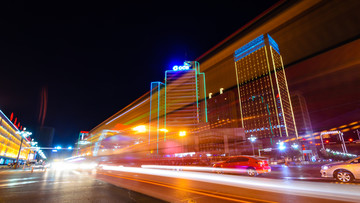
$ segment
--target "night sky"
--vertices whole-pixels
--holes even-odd
[[[227,1],[223,3],[219,1],[188,2],[184,1],[170,1],[156,4],[152,1],[131,3],[102,3],[104,1],[76,3],[68,3],[47,1],[39,3],[25,1],[0,6],[0,24],[1,28],[0,37],[0,109],[10,118],[11,111],[28,130],[33,131],[40,125],[38,121],[41,97],[41,89],[45,87],[48,91],[48,105],[44,126],[55,127],[54,145],[73,145],[80,131],[91,129],[148,91],[150,82],[163,80],[164,71],[176,64],[182,64],[184,60],[193,60],[202,54],[278,1]]]

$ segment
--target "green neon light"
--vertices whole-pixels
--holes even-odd
[[[158,153],[158,149],[159,135],[159,115],[160,111],[159,113],[160,101],[160,81],[158,84],[158,106],[157,121],[157,155]]]
[[[151,82],[150,89],[150,108],[149,123],[149,143],[150,145],[151,135],[151,130],[150,132],[151,124],[151,117],[152,113],[151,115],[152,105],[152,93],[153,87],[152,86],[153,82]]]
[[[267,105],[267,109],[270,116],[271,114],[269,110],[268,104],[265,105]]]
[[[165,113],[164,111],[164,128],[166,129],[166,118],[167,112],[166,108],[167,98],[167,94],[166,96],[167,92],[167,72],[169,71],[165,71],[165,82],[164,80],[165,86],[165,96],[164,109]],[[166,141],[166,131],[164,133],[164,141]]]
[[[197,110],[197,119],[199,123],[199,106],[198,102],[199,104],[198,99],[198,75],[196,66],[196,62],[195,65],[195,72],[196,86],[196,96]]]
[[[205,114],[206,122],[208,122],[207,107],[207,99],[206,86],[205,77],[205,73],[199,73],[203,75],[204,87],[204,93],[205,107]]]
[[[148,114],[150,113],[146,113],[133,119],[125,123],[124,124],[124,125],[128,125],[134,122],[144,118],[150,115]]]
[[[274,134],[272,128],[271,120],[269,116],[269,121],[270,125],[271,133]]]

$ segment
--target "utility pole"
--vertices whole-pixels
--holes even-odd
[[[23,140],[27,137],[33,133],[25,131],[26,129],[25,127],[23,131],[17,131],[17,134],[20,134],[21,140],[21,142],[17,157],[16,162],[16,166],[14,167],[18,168],[19,164],[18,161],[19,163],[19,157],[20,155],[23,142]]]
[[[18,168],[19,167],[19,163],[17,162],[19,162],[19,158],[22,146],[24,138],[21,136],[21,142],[17,157],[16,162],[16,164],[15,168]]]

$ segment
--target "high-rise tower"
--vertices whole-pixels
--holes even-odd
[[[165,78],[164,83],[160,82],[151,82],[150,98],[149,137],[149,142],[156,140],[156,144],[160,141],[166,141],[173,138],[178,139],[180,131],[188,135],[186,137],[181,139],[189,141],[189,144],[184,141],[182,145],[190,144],[191,146],[194,141],[192,132],[199,126],[199,123],[207,122],[207,107],[206,100],[205,77],[204,73],[200,73],[199,63],[187,61],[181,66],[174,66],[172,70],[167,70],[165,73]],[[186,151],[186,149],[182,149],[181,151]]]
[[[246,138],[252,135],[261,138],[297,136],[297,132],[288,88],[282,58],[277,43],[272,39],[270,35],[262,35],[235,51],[234,57],[238,90],[239,96],[240,110],[242,125],[245,129]]]

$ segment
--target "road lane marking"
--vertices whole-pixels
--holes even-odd
[[[240,196],[231,194],[227,194],[223,193],[210,191],[198,189],[191,189],[183,188],[168,184],[152,181],[136,178],[126,177],[128,176],[122,176],[110,174],[100,173],[98,171],[98,174],[120,178],[130,180],[156,185],[173,189],[180,190],[188,192],[216,198],[221,199],[238,202],[248,203],[251,201],[259,202],[276,203],[273,201],[264,200],[253,198]],[[241,199],[245,199],[248,201],[243,200],[239,200]],[[212,193],[214,194],[209,194]],[[224,197],[227,196],[229,197]],[[237,198],[239,199],[234,199]]]
[[[0,184],[0,187],[5,187],[14,186],[28,184],[39,182],[41,181],[25,181],[23,182],[14,182],[12,183]]]

